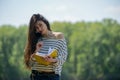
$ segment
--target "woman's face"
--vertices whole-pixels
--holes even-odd
[[[37,33],[41,33],[43,36],[46,35],[47,35],[48,29],[47,30],[47,25],[42,21],[37,21],[35,26],[36,30]]]

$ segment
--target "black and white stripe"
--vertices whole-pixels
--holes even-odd
[[[43,45],[41,49],[39,51],[40,53],[47,54],[48,52],[49,47],[56,49],[57,49],[58,53],[58,57],[57,58],[58,62],[54,64],[46,66],[44,65],[42,65],[36,62],[32,61],[32,65],[31,66],[32,70],[45,71],[55,71],[55,73],[61,75],[62,66],[65,61],[66,61],[67,55],[67,47],[65,39],[51,39],[43,38]]]

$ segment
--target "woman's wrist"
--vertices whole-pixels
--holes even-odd
[[[35,53],[39,51],[39,50],[36,49],[34,52]]]

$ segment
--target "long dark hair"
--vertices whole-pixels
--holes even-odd
[[[24,58],[26,67],[29,68],[30,68],[29,63],[31,54],[33,54],[36,48],[36,44],[38,40],[38,39],[42,39],[42,35],[40,33],[36,33],[35,25],[37,21],[42,21],[47,25],[47,29],[51,31],[50,25],[47,19],[40,14],[33,14],[33,15],[30,20],[29,25],[28,34],[27,43],[25,49],[25,53]]]

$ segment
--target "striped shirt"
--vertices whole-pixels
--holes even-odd
[[[66,61],[67,55],[67,49],[66,40],[64,39],[55,39],[43,38],[43,43],[42,47],[38,52],[45,54],[47,54],[49,49],[49,48],[56,49],[58,52],[58,57],[55,59],[57,59],[57,63],[52,64],[47,66],[40,64],[37,62],[31,60],[30,62],[31,68],[32,70],[43,71],[54,71],[56,75],[57,74],[61,75],[62,67],[63,63]]]

